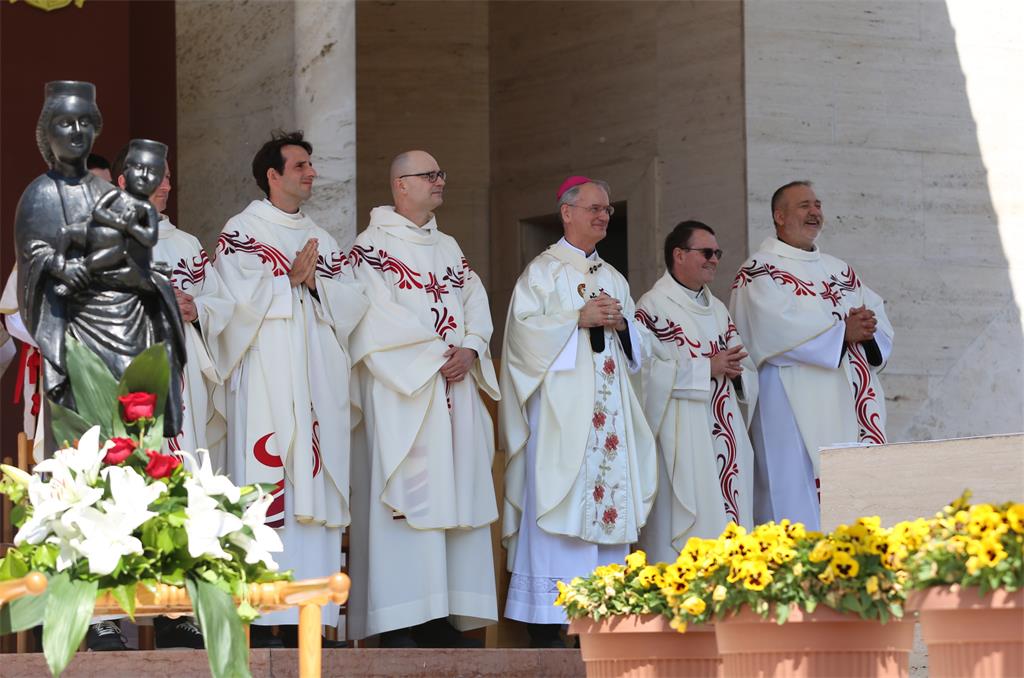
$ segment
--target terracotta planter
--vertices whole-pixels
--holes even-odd
[[[686,677],[721,678],[721,664],[716,647],[714,629],[712,625],[690,626],[686,633],[679,633],[671,628],[667,619],[659,615],[632,615],[612,618],[597,622],[587,618],[572,621],[569,627],[569,634],[579,634],[581,651],[588,678],[625,678]]]
[[[1009,593],[1004,590],[997,590],[980,597],[978,589],[961,587],[955,585],[930,588],[913,593],[908,601],[908,610],[919,610],[923,641],[928,645],[928,665],[930,678],[976,678],[1024,676],[1024,589]]]
[[[758,676],[763,678],[839,676],[856,677],[907,677],[909,656],[913,643],[914,620],[910,619],[894,620],[884,625],[875,621],[865,621],[855,615],[840,613],[820,605],[812,614],[793,609],[786,624],[780,625],[772,619],[765,620],[746,608],[736,615],[716,623],[716,635],[725,677]]]

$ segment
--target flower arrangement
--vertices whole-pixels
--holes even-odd
[[[895,560],[910,573],[910,585],[916,589],[957,584],[963,587],[978,588],[980,596],[996,589],[1014,591],[1024,588],[1024,504],[1008,502],[997,506],[985,503],[970,505],[970,492],[965,492],[960,498],[946,506],[932,518],[900,523],[893,527],[909,537],[893,555]]]
[[[162,455],[162,407],[168,381],[168,366],[163,346],[157,344],[135,358],[118,384],[96,355],[69,337],[67,359],[79,413],[53,406],[55,435],[65,446],[36,466],[32,474],[4,465],[0,489],[15,504],[12,519],[18,529],[14,546],[0,561],[0,580],[18,578],[34,570],[49,576],[48,590],[40,596],[19,599],[0,610],[0,633],[9,633],[43,623],[43,649],[52,674],[60,675],[87,632],[97,595],[109,591],[127,615],[133,618],[137,586],[152,587],[157,583],[186,587],[200,623],[206,634],[212,675],[247,675],[247,650],[242,623],[258,616],[246,599],[248,584],[291,578],[289,573],[280,573],[272,554],[284,549],[276,532],[263,523],[272,497],[260,486],[239,487],[213,470],[207,451]]]
[[[811,613],[819,604],[866,619],[886,620],[902,616],[907,576],[887,554],[903,542],[903,531],[882,529],[878,517],[860,518],[853,526],[841,526],[828,535],[805,531],[803,524],[786,522],[761,524],[749,532],[731,522],[717,539],[690,538],[674,563],[648,564],[642,550],[628,555],[625,567],[618,564],[599,567],[588,578],[576,578],[568,584],[559,583],[560,594],[555,604],[564,606],[570,618],[589,616],[597,620],[615,614],[661,614],[671,619],[671,626],[682,633],[689,623],[704,623],[733,614],[745,606],[763,617],[773,616],[780,625],[786,621],[794,605]]]

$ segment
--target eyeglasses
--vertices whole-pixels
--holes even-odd
[[[412,174],[402,175],[397,178],[416,177],[423,177],[431,184],[435,183],[438,179],[446,180],[447,173],[443,170],[435,170],[437,171],[432,171]]]
[[[614,207],[610,206],[602,206],[598,205],[586,206],[578,205],[570,203],[565,203],[571,207],[576,207],[588,211],[592,216],[596,216],[601,212],[605,212],[610,218],[614,213]]]
[[[713,256],[721,260],[724,253],[722,249],[702,248],[696,248],[680,247],[679,249],[698,252],[702,254],[706,260],[710,260]]]

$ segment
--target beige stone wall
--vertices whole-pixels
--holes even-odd
[[[746,0],[744,10],[749,245],[754,249],[771,231],[768,201],[774,188],[792,179],[814,179],[827,216],[826,229],[820,242],[824,250],[850,262],[867,284],[883,295],[897,334],[895,352],[883,376],[889,412],[888,431],[892,440],[915,440],[1024,430],[1024,392],[1021,369],[1024,358],[1019,310],[1024,204],[1020,198],[1022,137],[1017,120],[1024,72],[1024,42],[1020,35],[1022,5],[1011,1],[985,3],[986,10],[969,1],[878,2]]]
[[[357,101],[358,228],[364,229],[373,206],[392,204],[388,179],[389,161],[400,152],[418,148],[430,152],[448,174],[444,204],[437,212],[439,227],[457,239],[472,267],[487,281],[490,268],[489,230],[489,122],[488,3],[402,0],[395,2],[364,1],[356,3]]]
[[[271,130],[304,128],[314,147],[314,161],[321,175],[306,211],[344,244],[354,237],[354,46],[354,0],[304,0],[296,3],[268,1],[245,2],[233,1],[176,2],[178,110],[178,167],[173,169],[179,208],[179,226],[197,235],[211,251],[223,224],[252,200],[264,197],[251,175],[251,161],[256,150],[270,137]]]
[[[612,184],[612,201],[627,199],[629,211],[629,275],[634,298],[644,293],[663,271],[662,241],[667,233],[681,219],[698,218],[714,226],[727,253],[715,292],[726,294],[732,272],[746,255],[742,54],[742,9],[739,2],[608,2],[499,2],[491,4],[491,153],[494,203],[492,213],[492,301],[496,323],[500,327],[515,280],[535,247],[524,241],[521,220],[555,212],[554,190],[567,175],[579,173],[606,179]]]

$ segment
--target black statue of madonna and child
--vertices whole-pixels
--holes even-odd
[[[24,191],[16,208],[15,229],[18,275],[18,305],[26,327],[36,340],[43,358],[42,385],[47,400],[74,411],[76,405],[67,367],[68,337],[95,352],[117,380],[121,378],[134,358],[152,345],[163,341],[171,370],[163,417],[163,436],[170,437],[180,432],[182,417],[181,374],[185,360],[184,335],[179,309],[166,270],[152,262],[152,246],[157,242],[159,217],[147,199],[161,182],[166,168],[166,145],[147,140],[132,140],[125,166],[126,191],[117,188],[86,170],[86,159],[103,126],[93,84],[85,82],[56,80],[45,85],[45,99],[36,130],[37,146],[51,170],[33,180]],[[44,451],[50,455],[56,446],[48,425]]]

